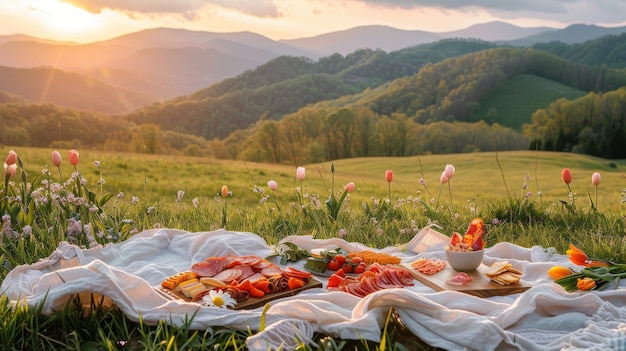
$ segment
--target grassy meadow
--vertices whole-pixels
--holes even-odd
[[[23,163],[27,183],[45,179],[52,183],[64,183],[63,191],[81,195],[92,192],[97,204],[88,211],[83,203],[54,203],[54,192],[48,188],[49,203],[38,202],[34,208],[34,219],[29,223],[14,210],[8,226],[3,216],[3,235],[0,247],[0,280],[16,265],[31,263],[49,255],[61,241],[67,240],[86,247],[121,241],[142,230],[158,227],[177,228],[192,231],[203,231],[221,228],[258,233],[271,244],[288,235],[312,235],[317,238],[339,237],[377,247],[406,244],[421,228],[434,221],[445,234],[466,230],[469,221],[476,217],[483,217],[488,228],[487,247],[504,240],[524,246],[543,245],[564,252],[569,243],[575,243],[592,257],[623,262],[626,255],[625,226],[626,160],[606,160],[578,154],[523,151],[515,152],[439,155],[399,158],[371,158],[336,160],[332,163],[300,165],[306,167],[306,178],[300,183],[295,177],[296,166],[251,163],[179,156],[114,153],[80,149],[80,162],[75,166],[85,180],[82,185],[69,179],[75,168],[68,163],[68,150],[59,150],[64,160],[59,169],[51,165],[51,149],[14,148]],[[193,331],[164,324],[149,326],[129,321],[117,310],[95,310],[86,316],[72,304],[53,316],[42,316],[36,310],[12,309],[0,295],[0,314],[6,322],[0,333],[0,349],[79,349],[86,344],[97,350],[117,350],[114,340],[124,334],[134,348],[157,349],[207,349],[220,350],[243,349],[247,332],[222,330]],[[322,350],[361,349],[401,350],[430,347],[403,334],[401,321],[389,320],[386,346],[374,345],[365,341],[338,340],[326,335],[315,335]],[[25,186],[17,174],[8,185],[13,195],[4,197],[1,203],[5,209],[20,209],[22,197],[34,198],[37,186]],[[343,203],[336,218],[331,218],[325,202],[331,195],[338,199],[349,181],[357,185]],[[90,224],[94,233],[70,234],[70,226],[77,219]],[[443,187],[439,180],[446,164],[454,164],[456,172]],[[570,168],[574,178],[570,184],[573,199],[560,175],[563,168]],[[602,179],[597,189],[590,181],[593,172],[600,172]],[[223,199],[219,194],[224,184],[233,195]],[[394,171],[394,179],[389,184],[385,178],[386,169]],[[268,190],[269,179],[279,183],[276,191]],[[302,350],[312,349],[304,344]]]

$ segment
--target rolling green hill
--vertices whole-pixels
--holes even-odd
[[[558,99],[563,98],[572,100],[584,96],[587,92],[548,79],[529,74],[520,74],[504,81],[495,88],[493,92],[480,101],[480,107],[474,111],[468,121],[472,122],[483,120],[488,123],[497,123],[521,131],[523,124],[530,123],[530,118],[536,110],[548,107],[550,103]]]

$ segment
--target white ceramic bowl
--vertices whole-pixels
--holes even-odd
[[[466,272],[475,270],[481,265],[484,254],[484,250],[464,252],[460,251],[452,251],[446,249],[445,252],[447,259],[449,265],[455,270],[461,272]]]

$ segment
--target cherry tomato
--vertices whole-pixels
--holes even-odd
[[[334,256],[334,259],[339,262],[340,266],[341,265],[345,264],[346,260],[346,257],[342,254],[338,254]]]
[[[362,265],[359,265],[354,267],[353,272],[356,274],[360,274],[366,271],[366,267]]]
[[[337,271],[341,266],[338,261],[334,260],[330,260],[327,265],[327,269],[333,271]]]
[[[346,273],[348,273],[348,274],[353,272],[353,266],[347,263],[343,265],[341,269]]]
[[[355,264],[361,264],[359,263],[363,262],[363,258],[362,258],[358,256],[355,256],[351,258],[351,262]]]

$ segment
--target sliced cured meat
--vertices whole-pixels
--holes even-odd
[[[262,279],[262,278],[266,278],[265,277],[262,273],[258,272],[246,278],[252,283],[255,283]]]
[[[281,275],[283,274],[283,270],[279,267],[275,265],[272,265],[262,269],[261,272],[264,275],[268,277],[275,275]]]
[[[242,273],[238,279],[240,281],[242,281],[250,277],[255,274],[255,273],[251,267],[249,265],[245,264],[240,264],[242,265],[235,266],[234,268],[240,269]]]
[[[453,277],[445,281],[447,284],[456,285],[464,285],[472,281],[472,277],[468,274],[464,272],[460,272]]]
[[[228,283],[239,279],[242,274],[242,270],[238,268],[229,268],[220,272],[214,276],[213,277],[214,279],[222,281]]]
[[[213,277],[224,269],[228,262],[226,258],[222,257],[210,257],[204,261],[196,263],[192,265],[191,270],[198,275],[202,277]]]
[[[255,264],[264,260],[262,257],[253,255],[250,255],[246,256],[229,256],[228,259],[229,263],[227,264],[226,268],[230,268],[239,265],[243,265],[243,264],[251,266],[255,265]]]
[[[263,269],[268,267],[274,265],[273,263],[267,260],[263,259],[262,260],[250,266],[256,271],[259,272]]]
[[[289,277],[293,277],[301,279],[309,279],[312,277],[312,273],[300,270],[290,266],[289,266],[284,270],[284,274]]]

